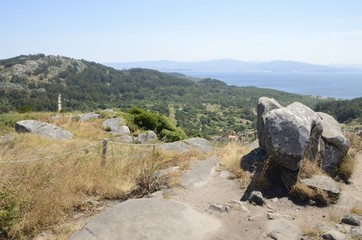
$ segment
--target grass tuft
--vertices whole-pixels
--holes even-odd
[[[325,232],[321,229],[316,227],[314,227],[308,224],[301,227],[302,236],[304,237],[307,237],[308,240],[317,240],[321,239],[321,235]]]
[[[357,215],[362,216],[362,207],[358,206],[354,206],[350,211],[352,213]]]

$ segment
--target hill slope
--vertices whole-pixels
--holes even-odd
[[[24,55],[0,61],[0,113],[12,110],[18,110],[26,107],[38,111],[55,111],[57,106],[57,97],[60,92],[63,97],[63,105],[65,110],[79,110],[83,111],[110,108],[116,108],[127,109],[136,106],[160,112],[174,118],[179,126],[184,128],[189,135],[201,134],[205,135],[228,134],[238,132],[252,125],[250,121],[255,121],[255,107],[259,96],[266,96],[275,98],[284,105],[294,101],[300,101],[310,106],[315,104],[317,100],[309,97],[279,91],[249,87],[245,88],[226,85],[224,82],[212,79],[205,79],[196,81],[180,76],[167,74],[147,69],[139,69],[117,70],[97,63],[57,56],[46,56],[42,54],[36,55]]]

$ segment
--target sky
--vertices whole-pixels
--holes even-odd
[[[64,56],[98,62],[124,62],[154,60],[195,61],[227,58],[246,61],[292,60],[318,64],[340,63],[345,64],[362,64],[362,0],[208,0],[60,0],[0,0],[0,59],[10,58],[22,54],[33,54],[40,53]]]

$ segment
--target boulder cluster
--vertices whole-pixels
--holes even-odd
[[[255,171],[249,190],[249,194],[246,198],[250,197],[250,193],[254,190],[260,190],[265,188],[277,195],[287,193],[291,195],[295,195],[303,200],[308,200],[310,204],[320,200],[324,204],[329,204],[328,198],[337,198],[339,194],[338,184],[332,179],[338,177],[339,171],[339,167],[345,158],[349,149],[349,142],[343,134],[339,123],[331,116],[325,113],[317,112],[302,104],[297,102],[291,104],[286,107],[281,106],[275,99],[265,97],[261,97],[258,102],[257,111],[257,130],[260,147],[242,158],[241,165],[245,170],[251,171]]]
[[[303,104],[296,102],[286,107],[281,106],[276,100],[264,97],[259,99],[257,111],[257,129],[260,147],[266,151],[268,155],[273,157],[274,160],[287,169],[294,171],[298,171],[303,160],[307,159],[318,164],[322,170],[332,174],[346,155],[349,148],[349,144],[346,138],[343,134],[339,123],[331,116],[325,113],[319,112],[315,112]]]

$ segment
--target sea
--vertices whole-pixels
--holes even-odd
[[[253,86],[261,88],[266,88],[279,90],[292,93],[315,96],[326,98],[346,99],[350,99],[362,97],[362,72],[291,72],[248,72],[204,71],[186,71],[182,73],[188,76],[202,78],[213,78],[223,81],[229,85],[239,86],[244,87],[249,86]]]

